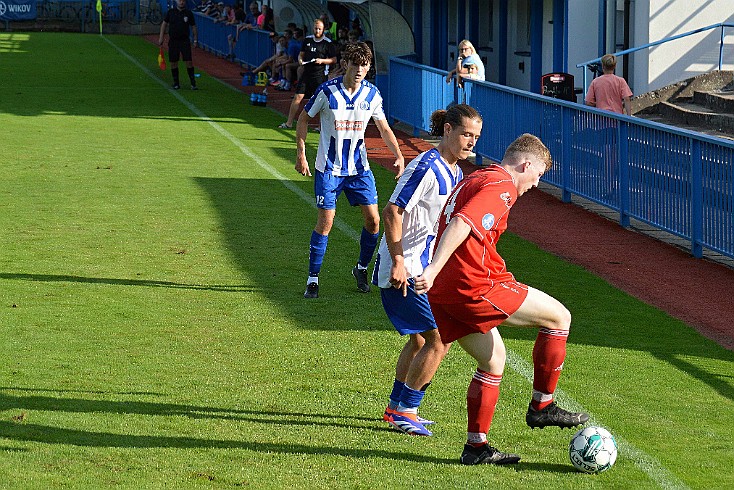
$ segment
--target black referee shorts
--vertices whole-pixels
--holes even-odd
[[[316,90],[321,84],[327,80],[326,76],[322,74],[308,76],[304,75],[298,82],[295,88],[295,94],[304,94],[305,99],[310,99],[316,91]]]
[[[169,61],[172,63],[176,63],[181,59],[184,61],[192,61],[192,54],[191,45],[189,39],[169,39],[168,48],[169,46]]]

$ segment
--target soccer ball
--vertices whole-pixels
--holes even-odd
[[[581,472],[590,473],[600,473],[607,470],[615,463],[617,456],[617,445],[613,436],[605,429],[601,427],[587,427],[580,430],[572,437],[569,448],[569,453],[570,459],[574,467]]]

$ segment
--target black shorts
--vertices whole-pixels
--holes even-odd
[[[311,98],[316,91],[320,84],[321,84],[327,80],[327,78],[324,74],[316,77],[312,76],[307,77],[305,76],[300,79],[297,84],[295,88],[295,94],[303,94],[306,99]]]
[[[184,61],[192,61],[192,54],[191,45],[189,39],[177,40],[179,39],[169,39],[168,48],[169,46],[169,62],[174,63],[178,62],[180,58]]]

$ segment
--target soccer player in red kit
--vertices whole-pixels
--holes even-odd
[[[497,241],[506,229],[509,212],[519,196],[538,185],[540,177],[552,166],[550,152],[539,138],[525,133],[508,146],[501,163],[476,171],[460,183],[449,198],[440,217],[436,248],[432,261],[415,281],[415,290],[420,294],[426,293],[443,342],[447,344],[455,341],[478,362],[467,393],[468,429],[467,441],[460,459],[462,464],[515,464],[521,459],[518,455],[500,451],[488,444],[487,437],[497,401],[506,358],[506,350],[496,325],[540,328],[533,352],[534,373],[532,398],[525,420],[531,428],[548,426],[575,427],[588,421],[588,414],[568,412],[556,405],[553,396],[564,362],[571,315],[559,301],[541,291],[516,281],[496,249]]]

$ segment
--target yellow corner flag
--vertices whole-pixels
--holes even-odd
[[[96,5],[96,11],[98,12],[99,18],[99,24],[100,34],[102,34],[102,8],[103,10],[102,2],[101,0],[97,0]]]

